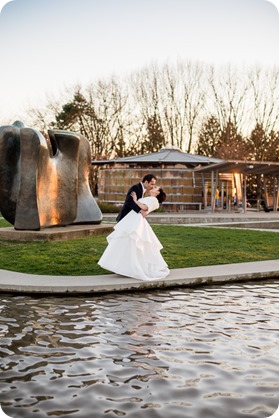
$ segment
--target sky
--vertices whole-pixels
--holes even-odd
[[[219,66],[229,63],[240,67],[246,65],[279,66],[279,11],[272,2],[265,0],[12,0],[5,4],[5,0],[0,0],[0,86],[0,125],[11,123],[16,119],[24,120],[26,110],[32,107],[42,108],[50,96],[59,97],[66,88],[78,84],[85,86],[99,79],[107,78],[113,75],[124,77],[152,63],[174,63],[181,60],[201,61]]]

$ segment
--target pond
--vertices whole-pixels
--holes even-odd
[[[88,418],[114,418],[118,417],[135,418],[225,418],[263,418],[271,416],[277,410],[279,398],[279,360],[278,351],[279,329],[279,280],[272,281],[210,286],[191,289],[187,288],[93,296],[38,297],[1,294],[0,330],[1,340],[0,344],[1,358],[0,401],[4,412],[11,417],[30,418],[59,417]]]

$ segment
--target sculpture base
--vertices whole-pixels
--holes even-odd
[[[47,228],[42,229],[39,231],[26,231],[16,230],[12,227],[0,228],[0,240],[25,241],[58,241],[82,238],[94,236],[99,235],[108,235],[113,229],[113,224],[99,224],[95,225],[89,224],[84,224],[82,225],[72,225]]]

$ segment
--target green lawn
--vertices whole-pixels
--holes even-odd
[[[0,219],[0,227],[9,227],[12,225],[10,224],[5,220],[3,219]],[[0,215],[1,217],[1,212]]]
[[[195,266],[268,260],[278,258],[279,234],[272,232],[249,230],[175,226],[165,225],[152,226],[154,230],[164,247],[162,254],[171,269]],[[0,269],[5,269],[29,273],[57,275],[90,275],[107,273],[96,264],[106,246],[106,237],[101,235],[96,237],[79,239],[69,241],[25,243],[6,241],[0,241]],[[4,221],[0,220],[0,227],[9,225]]]

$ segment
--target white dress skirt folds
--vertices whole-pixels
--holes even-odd
[[[137,279],[146,281],[165,278],[169,273],[169,269],[160,252],[163,247],[146,219],[140,214],[132,210],[119,222],[114,227],[114,231],[107,237],[108,245],[98,263],[103,268],[112,272]],[[158,200],[154,197],[139,198],[139,202],[146,204],[148,207],[148,213],[159,208]]]

